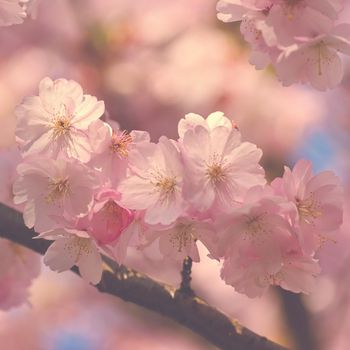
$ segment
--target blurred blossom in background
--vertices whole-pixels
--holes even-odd
[[[245,139],[255,143],[264,151],[263,164],[271,179],[281,174],[284,164],[292,165],[297,159],[305,157],[313,161],[315,170],[332,169],[340,175],[349,193],[350,159],[350,66],[347,62],[345,79],[339,88],[323,94],[303,86],[282,87],[270,70],[257,71],[248,62],[249,53],[241,38],[238,25],[221,23],[216,19],[215,0],[46,0],[40,4],[36,21],[27,20],[21,25],[1,28],[0,43],[0,152],[1,182],[11,184],[11,177],[9,153],[14,145],[14,108],[25,95],[35,95],[39,81],[44,77],[74,79],[89,93],[105,101],[108,116],[118,122],[123,130],[139,129],[149,131],[154,141],[160,136],[176,137],[178,120],[190,112],[206,115],[219,109],[237,123]],[[43,268],[43,272],[31,288],[30,304],[0,314],[0,343],[2,348],[13,350],[72,350],[215,349],[203,340],[181,327],[154,314],[99,293],[71,273],[56,274]],[[350,283],[350,203],[346,203],[343,231],[337,242],[326,242],[322,251],[324,272],[320,279],[315,293],[303,299],[320,350],[346,350],[350,341],[350,295],[348,291]],[[287,321],[279,291],[273,290],[261,298],[252,300],[236,293],[219,278],[220,264],[203,256],[203,261],[194,267],[193,282],[198,295],[254,331],[287,346],[293,347],[296,342]],[[129,265],[165,282],[175,285],[179,283],[178,266],[164,270],[152,247],[141,256],[139,252],[131,253]],[[9,193],[0,193],[0,201],[8,202]],[[350,22],[350,9],[342,16]]]

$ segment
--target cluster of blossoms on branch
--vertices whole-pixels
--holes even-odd
[[[250,62],[255,65],[257,69],[262,69],[272,63],[278,77],[286,87],[294,83],[310,83],[315,89],[323,90],[334,87],[339,84],[343,76],[343,68],[339,53],[350,55],[350,23],[339,23],[338,17],[344,8],[345,0],[220,0],[217,5],[218,18],[224,22],[241,21],[240,29],[245,40],[250,44],[252,51]]]
[[[36,17],[37,7],[41,0],[0,0],[0,26],[8,26],[16,24],[20,24],[23,23],[24,19],[30,16],[34,19]]]
[[[40,83],[38,96],[26,97],[16,110],[17,124],[16,134],[22,158],[17,168],[18,174],[13,187],[15,204],[23,206],[24,221],[28,227],[34,227],[40,238],[54,240],[44,257],[44,262],[54,270],[62,272],[77,264],[83,279],[95,284],[100,281],[102,273],[101,253],[123,264],[129,247],[145,249],[152,244],[158,244],[159,251],[165,260],[180,261],[189,256],[196,262],[200,261],[198,241],[207,248],[209,257],[223,262],[221,277],[238,291],[251,297],[260,296],[269,285],[278,285],[295,292],[310,292],[320,269],[316,255],[323,241],[332,239],[342,222],[342,189],[337,177],[330,170],[313,176],[309,161],[300,160],[292,170],[285,168],[284,176],[267,185],[264,169],[258,164],[263,153],[253,143],[243,142],[237,126],[220,112],[213,113],[206,118],[196,114],[187,114],[178,124],[178,141],[162,136],[157,143],[151,142],[148,133],[141,131],[122,132],[114,122],[103,121],[104,103],[89,95],[84,94],[79,84],[64,79],[52,80],[46,77]]]

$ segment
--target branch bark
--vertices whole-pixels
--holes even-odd
[[[146,308],[170,318],[200,335],[216,346],[223,350],[286,350],[286,348],[276,344],[240,325],[238,321],[231,319],[199,298],[185,293],[177,293],[175,288],[155,281],[145,275],[107,259],[106,263],[110,267],[103,271],[102,281],[95,287],[101,292],[116,296],[124,300]],[[51,242],[44,240],[32,240],[36,233],[24,225],[21,214],[10,208],[0,204],[0,236],[26,247],[43,255]]]

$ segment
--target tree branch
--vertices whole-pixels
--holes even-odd
[[[126,301],[131,302],[168,317],[174,320],[205,338],[210,342],[223,350],[286,350],[286,349],[254,333],[228,317],[199,298],[185,293],[177,293],[175,288],[159,283],[136,271],[117,264],[111,260],[105,259],[110,269],[104,270],[101,282],[95,287],[101,292],[116,296]],[[32,240],[35,232],[25,227],[21,214],[10,208],[0,204],[0,236],[26,247],[43,255],[51,242],[44,240]]]

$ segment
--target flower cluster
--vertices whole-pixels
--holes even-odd
[[[335,87],[341,80],[343,76],[342,62],[338,53],[350,55],[350,24],[346,23],[338,24],[338,17],[344,6],[344,0],[220,0],[217,5],[218,18],[224,22],[241,21],[241,32],[247,42],[251,45],[252,51],[250,62],[255,65],[257,69],[261,69],[270,64],[274,65],[278,78],[287,86],[298,82],[309,83],[317,89],[322,90]]]
[[[196,114],[187,114],[178,124],[178,141],[163,136],[154,144],[146,132],[138,131],[124,132],[112,122],[101,121],[105,105],[92,96],[84,95],[80,85],[73,81],[45,79],[39,85],[39,95],[26,98],[16,109],[17,123],[17,136],[22,158],[17,168],[18,176],[14,184],[14,203],[24,205],[24,219],[27,226],[35,228],[41,238],[54,240],[43,260],[55,271],[63,271],[77,265],[83,278],[92,283],[99,283],[102,272],[101,252],[120,263],[124,262],[129,247],[134,246],[144,249],[151,244],[157,244],[164,259],[180,261],[189,255],[196,263],[200,260],[197,244],[201,241],[207,249],[211,258],[223,261],[222,278],[237,290],[251,297],[260,296],[269,285],[278,285],[295,292],[309,292],[320,269],[315,255],[323,242],[332,238],[342,222],[342,190],[338,179],[331,171],[313,175],[310,162],[299,161],[293,170],[286,168],[283,177],[275,179],[270,185],[266,182],[264,170],[259,164],[263,152],[253,144],[243,141],[237,126],[220,112],[211,113],[206,119]]]
[[[29,16],[35,18],[37,10],[38,3],[42,0],[0,0],[0,26],[8,26],[16,24],[20,24],[23,23],[24,19]]]

